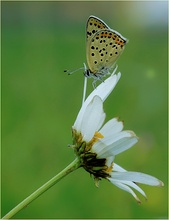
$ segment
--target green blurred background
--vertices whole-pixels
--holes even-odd
[[[138,194],[142,202],[141,206],[137,204],[131,195],[117,188],[106,180],[102,180],[99,188],[96,188],[92,179],[88,173],[81,168],[66,177],[13,218],[124,218],[167,218],[167,190],[168,186],[167,179],[167,48],[168,35],[167,16],[167,2],[125,2],[2,2],[2,121],[2,216],[10,210],[39,187],[68,165],[74,158],[74,152],[66,146],[71,143],[71,129],[81,105],[83,84],[83,72],[78,72],[70,76],[63,72],[64,69],[75,69],[83,66],[86,59],[85,48],[85,27],[87,19],[91,15],[97,16],[106,22],[111,27],[130,40],[118,62],[118,69],[122,74],[120,81],[113,92],[105,102],[104,107],[107,116],[106,120],[119,116],[124,122],[124,128],[133,130],[140,138],[138,143],[131,149],[116,157],[116,162],[128,170],[144,172],[157,177],[166,185],[162,188],[141,185],[148,197],[148,201]],[[92,91],[92,79],[88,80],[88,93]]]

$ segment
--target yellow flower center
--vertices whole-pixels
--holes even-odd
[[[104,137],[101,133],[96,131],[93,138],[97,140],[101,138],[105,138]]]
[[[107,167],[106,171],[107,173],[111,173],[112,172],[114,163],[112,161],[112,164],[108,167]]]
[[[93,137],[89,143],[87,144],[89,147],[90,150],[91,148],[94,144],[95,143],[100,139],[105,137],[100,133],[101,132],[96,131]]]

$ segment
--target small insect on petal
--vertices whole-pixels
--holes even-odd
[[[110,69],[111,69],[115,68],[115,64],[117,60],[120,56],[124,50],[125,46],[127,42],[127,39],[122,36],[121,34],[116,31],[112,30],[109,26],[100,19],[94,16],[90,16],[87,22],[86,31],[86,55],[88,67],[83,74],[87,77],[92,77],[95,79],[94,82],[98,79],[102,81],[102,78],[108,74],[110,74]]]
[[[99,80],[103,82],[104,82],[102,78],[111,73],[116,67],[116,62],[123,52],[128,41],[128,40],[119,33],[116,31],[112,29],[103,21],[99,18],[93,15],[88,18],[86,28],[86,53],[87,67],[85,63],[84,65],[85,66],[72,71],[68,70],[64,70],[64,72],[67,72],[69,76],[70,75],[75,72],[79,70],[83,70],[84,72],[84,76],[88,78],[94,78],[93,85],[94,88],[96,88],[96,81]]]

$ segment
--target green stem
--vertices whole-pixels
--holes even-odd
[[[46,183],[39,188],[29,196],[20,203],[4,216],[2,219],[8,219],[12,217],[22,209],[33,201],[46,191],[51,187],[54,185],[64,177],[81,166],[80,165],[78,158],[77,158],[63,170],[58,174],[51,179]]]

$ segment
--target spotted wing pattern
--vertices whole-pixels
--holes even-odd
[[[85,74],[89,77],[100,78],[100,79],[104,76],[109,73],[110,68],[112,68],[123,51],[127,42],[127,40],[117,32],[109,28],[103,21],[96,17],[92,16],[90,16],[87,23],[87,28],[86,32],[87,36],[87,43],[86,47],[87,47],[86,51],[88,67],[87,74]]]

